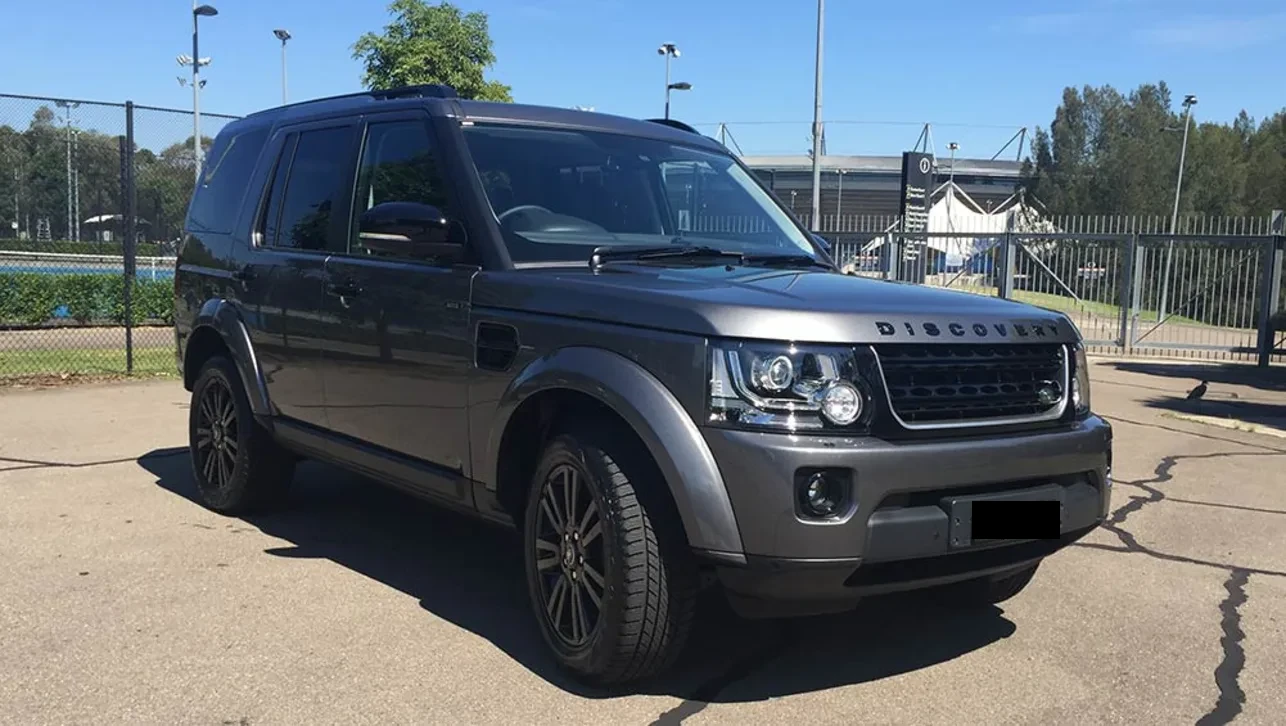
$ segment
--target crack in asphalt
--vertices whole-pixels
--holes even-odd
[[[711,678],[699,685],[677,706],[660,714],[653,722],[651,726],[674,726],[699,713],[709,706],[726,688],[745,678],[785,653],[788,649],[792,641],[785,633],[787,624],[783,623],[776,636],[763,647],[730,665],[725,671]]]
[[[1113,422],[1125,423],[1146,428],[1152,428],[1214,441],[1222,442],[1250,448],[1254,448],[1277,453],[1286,453],[1286,449],[1260,443],[1243,441],[1202,432],[1197,432],[1163,425],[1156,423],[1143,422],[1112,416],[1103,415],[1103,418]]]
[[[1286,571],[1282,571],[1233,565],[1226,563],[1198,559],[1156,551],[1141,545],[1132,546],[1128,545],[1120,548],[1097,543],[1078,542],[1071,545],[1080,548],[1127,554],[1141,554],[1164,561],[1206,567],[1223,571],[1242,570],[1248,573],[1273,577],[1281,577],[1286,578]]]
[[[1170,455],[1163,457],[1154,470],[1154,476],[1150,479],[1131,481],[1121,480],[1116,484],[1138,487],[1146,492],[1148,496],[1134,496],[1125,504],[1115,509],[1103,523],[1102,528],[1114,534],[1125,546],[1124,550],[1094,543],[1078,542],[1072,546],[1110,551],[1142,554],[1161,560],[1210,567],[1227,571],[1240,569],[1253,574],[1286,577],[1286,571],[1280,571],[1246,567],[1194,558],[1157,551],[1138,542],[1134,534],[1122,526],[1128,517],[1149,504],[1168,500],[1164,492],[1156,486],[1171,481],[1173,477],[1172,470],[1180,461],[1237,457],[1264,456],[1280,456],[1275,450],[1270,452],[1223,452],[1207,454],[1181,455]]]
[[[1282,515],[1286,515],[1286,510],[1281,510],[1220,503],[1185,499],[1171,497],[1167,497],[1166,500],[1173,503],[1178,503],[1228,509],[1267,514]]]
[[[1150,480],[1120,481],[1121,485],[1135,486],[1144,490],[1148,496],[1131,497],[1130,501],[1114,510],[1101,526],[1118,537],[1124,549],[1095,543],[1076,543],[1077,546],[1121,553],[1139,553],[1161,560],[1210,567],[1226,571],[1230,574],[1224,585],[1228,595],[1218,606],[1222,614],[1220,643],[1223,656],[1214,671],[1214,678],[1219,694],[1214,707],[1197,721],[1197,726],[1215,726],[1229,723],[1241,713],[1246,697],[1238,681],[1245,665],[1244,632],[1242,628],[1240,607],[1247,602],[1246,587],[1251,574],[1286,577],[1286,572],[1253,568],[1201,560],[1157,551],[1140,544],[1134,534],[1122,526],[1128,517],[1149,504],[1167,500],[1165,493],[1157,486],[1173,479],[1172,470],[1180,461],[1225,458],[1237,456],[1278,456],[1285,452],[1275,448],[1173,429],[1162,426],[1138,423],[1138,425],[1171,430],[1203,438],[1210,438],[1268,450],[1259,452],[1225,452],[1191,455],[1167,455],[1159,461]],[[1275,511],[1187,500],[1169,500],[1193,504],[1203,504],[1271,512]]]
[[[187,447],[170,451],[155,452],[139,456],[133,456],[121,458],[78,463],[74,462],[62,462],[0,457],[0,463],[18,464],[16,466],[0,468],[0,473],[45,468],[89,468],[108,465],[136,462],[159,458],[170,457],[189,453]]]
[[[1239,677],[1245,665],[1245,651],[1243,645],[1245,633],[1241,626],[1241,616],[1239,608],[1248,600],[1246,589],[1250,572],[1240,568],[1234,568],[1225,584],[1228,595],[1220,604],[1222,615],[1221,627],[1223,635],[1220,640],[1224,656],[1214,672],[1215,680],[1220,693],[1214,707],[1197,722],[1197,726],[1212,726],[1230,723],[1242,710],[1246,696],[1239,683]]]

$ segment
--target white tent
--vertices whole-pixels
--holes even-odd
[[[966,265],[968,260],[993,248],[1003,237],[1006,231],[1021,232],[1055,232],[1055,228],[1032,208],[1021,203],[1017,195],[1011,196],[991,210],[986,210],[955,184],[948,182],[940,186],[931,197],[934,201],[928,213],[927,231],[935,236],[928,237],[924,245],[944,255],[946,270],[954,270]],[[887,234],[872,240],[863,247],[863,254],[869,254],[887,241]]]

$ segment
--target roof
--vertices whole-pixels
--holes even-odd
[[[724,152],[724,147],[709,137],[679,129],[665,122],[634,119],[604,113],[535,105],[458,99],[449,86],[426,85],[376,91],[368,91],[304,101],[265,109],[228,124],[225,129],[233,130],[251,126],[269,125],[281,122],[296,122],[377,110],[396,110],[406,108],[427,107],[430,113],[478,121],[496,121],[599,131],[645,137],[703,147]]]
[[[712,138],[682,130],[658,121],[643,120],[596,112],[536,105],[466,100],[462,100],[457,103],[465,119],[480,121],[497,121],[517,123],[527,123],[641,136],[691,145],[695,144],[714,150],[725,151],[724,147]]]
[[[822,155],[820,165],[823,170],[831,172],[838,171],[901,174],[902,156],[876,156]],[[1021,163],[1008,160],[991,160],[956,158],[954,162],[955,173],[1007,177],[1017,177],[1021,170]],[[812,160],[809,155],[752,155],[740,157],[744,164],[753,169],[769,169],[787,171],[811,170]],[[938,158],[938,175],[947,173],[951,164],[949,160]]]

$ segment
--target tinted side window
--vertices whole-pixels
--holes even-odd
[[[299,133],[282,197],[279,223],[274,235],[264,237],[268,244],[287,248],[339,252],[344,250],[344,241],[332,233],[332,213],[337,203],[344,196],[352,130],[346,127],[306,131]]]
[[[239,133],[220,134],[209,149],[189,211],[188,224],[191,229],[217,233],[231,233],[256,163],[267,139],[268,128],[256,128]]]
[[[274,245],[278,234],[282,203],[282,194],[295,151],[298,135],[292,132],[286,138],[276,160],[268,183],[269,189],[266,201],[264,215],[257,228],[260,235],[259,244]]]
[[[370,124],[359,170],[352,220],[352,253],[367,254],[357,233],[360,215],[365,211],[381,203],[396,201],[415,202],[436,207],[447,217],[452,217],[445,186],[425,123],[421,121],[409,120]]]

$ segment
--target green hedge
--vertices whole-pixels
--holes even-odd
[[[106,255],[123,255],[123,242],[118,240],[109,242],[81,242],[62,240],[43,241],[8,239],[0,239],[0,251],[41,252],[67,254]],[[163,256],[174,253],[164,251],[157,243],[141,242],[136,244],[136,255],[143,257]]]
[[[70,319],[82,325],[124,323],[123,277],[118,275],[88,274],[0,273],[0,325],[40,325],[55,319],[56,311],[64,305]],[[158,281],[137,279],[133,289],[133,322],[137,324],[145,322],[173,323],[173,282],[169,280]]]

